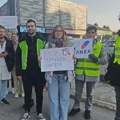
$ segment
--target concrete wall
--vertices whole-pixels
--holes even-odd
[[[45,27],[53,27],[57,24],[60,24],[60,0],[45,0]]]
[[[16,0],[17,16],[21,16],[19,18],[19,22],[21,25],[25,25],[27,20],[29,19],[33,19],[36,20],[37,24],[37,25],[42,26],[43,26],[43,10],[44,4],[43,6],[44,1],[43,3],[44,0]]]
[[[47,28],[51,28],[58,24],[60,24],[64,26],[64,28],[73,29],[81,29],[85,30],[86,29],[87,21],[87,7],[83,5],[78,5],[74,3],[66,2],[62,0],[16,0],[16,13],[18,17],[19,21],[19,22],[21,25],[25,25],[27,20],[31,18],[35,20],[36,20],[38,26],[42,26]]]

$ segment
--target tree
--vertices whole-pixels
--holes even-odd
[[[104,25],[103,28],[106,29],[106,25]]]
[[[95,24],[93,25],[98,27],[98,24],[97,23],[93,23]]]
[[[110,27],[109,26],[105,27],[109,30],[110,30]]]
[[[104,24],[103,28],[109,30],[110,30],[110,27],[105,25]]]

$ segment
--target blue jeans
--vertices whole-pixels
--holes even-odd
[[[0,80],[0,100],[3,100],[1,99],[6,98],[7,90],[7,81],[9,80]]]
[[[115,87],[116,99],[116,111],[115,120],[120,120],[120,87],[115,86],[114,89]]]
[[[52,81],[52,83],[48,85],[48,89],[49,101],[49,108],[50,116],[50,120],[67,120],[68,112],[69,103],[70,91],[70,82],[69,82],[65,79],[65,75],[63,74],[53,74]]]

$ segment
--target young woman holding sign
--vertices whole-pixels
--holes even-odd
[[[45,75],[48,82],[48,88],[49,104],[50,120],[67,120],[68,112],[69,101],[70,89],[70,82],[74,77],[72,73],[72,71],[54,71],[49,72],[46,72],[46,75]],[[68,46],[67,37],[65,32],[62,27],[63,26],[58,25],[56,26],[55,26],[51,35],[51,37],[46,45],[46,48],[55,48],[66,47]]]

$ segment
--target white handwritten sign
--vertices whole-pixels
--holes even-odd
[[[66,47],[64,48],[55,48],[47,49],[43,49],[39,52],[41,52],[40,55],[42,57],[41,64],[41,70],[42,72],[49,71],[59,71],[70,70],[74,70],[74,63],[73,56],[74,52],[73,47]]]
[[[76,38],[72,40],[69,41],[73,43],[74,51],[75,54],[77,58],[88,58],[88,55],[92,53],[92,46],[93,40],[91,39],[81,39],[77,38],[79,39]]]
[[[17,16],[0,16],[0,25],[4,26],[6,29],[12,29],[17,27],[18,23]]]

